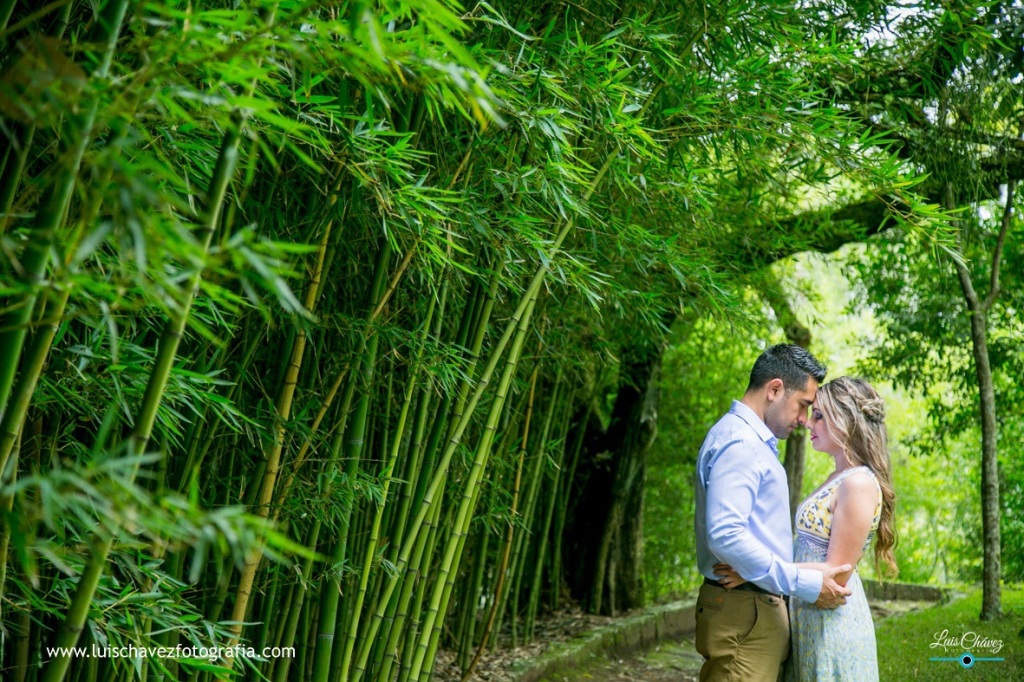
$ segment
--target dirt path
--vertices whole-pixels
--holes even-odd
[[[696,653],[692,634],[674,640],[664,641],[651,649],[620,657],[596,656],[577,668],[545,675],[537,682],[697,682],[703,659]],[[615,622],[614,618],[588,615],[578,611],[566,611],[539,622],[537,628],[537,638],[532,644],[514,649],[503,648],[482,658],[472,678],[472,682],[516,682],[520,677],[516,670],[521,670],[524,664],[543,656],[553,643],[570,641],[585,633],[609,626]],[[876,622],[897,614],[933,606],[933,601],[871,599],[871,608]],[[435,682],[460,682],[462,672],[452,651],[441,651],[434,677]],[[527,676],[536,681],[536,676]]]
[[[654,682],[696,682],[703,659],[696,653],[692,638],[677,642],[660,644],[653,649],[637,656],[608,660],[595,661],[593,665],[571,677],[547,678],[543,682],[574,682],[578,681],[601,682],[620,682],[631,681]]]
[[[590,665],[569,675],[544,678],[542,682],[697,682],[703,659],[696,653],[692,636],[675,642],[664,642],[653,649],[630,656],[613,659],[597,659]],[[890,616],[931,606],[931,602],[877,600],[870,605],[876,623]]]

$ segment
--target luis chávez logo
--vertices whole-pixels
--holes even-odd
[[[979,663],[988,662],[1002,662],[1005,658],[994,656],[1002,650],[1003,646],[1002,640],[989,639],[971,631],[963,633],[958,636],[949,634],[948,628],[934,634],[934,641],[928,646],[933,649],[940,649],[944,652],[950,652],[961,651],[957,656],[951,656],[932,657],[928,660],[935,662],[958,662],[962,668],[969,669]]]

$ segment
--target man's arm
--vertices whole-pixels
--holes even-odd
[[[823,576],[822,588],[815,603],[818,608],[825,609],[835,608],[846,603],[846,597],[851,591],[845,587],[854,567],[848,564],[833,566],[826,563],[798,563],[797,567],[820,571]],[[732,589],[748,581],[740,576],[729,564],[719,563],[714,566],[714,573],[719,576],[719,584],[726,589]]]
[[[833,591],[821,572],[811,569],[803,569],[784,561],[772,552],[749,531],[748,522],[755,505],[757,492],[760,486],[761,472],[752,466],[746,445],[740,440],[724,445],[711,463],[706,480],[706,524],[710,551],[721,561],[729,564],[744,578],[772,592],[795,596],[809,602],[817,602],[825,585],[827,594]]]
[[[821,609],[833,609],[846,603],[846,597],[852,593],[851,589],[847,587],[847,583],[854,569],[852,564],[831,565],[827,563],[819,564],[810,564],[802,563],[797,566],[821,571],[823,578],[821,591],[814,602],[815,606]]]

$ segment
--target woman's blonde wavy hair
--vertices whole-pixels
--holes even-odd
[[[820,412],[831,437],[844,452],[851,465],[869,467],[878,481],[882,492],[882,507],[879,524],[875,538],[875,568],[881,574],[881,565],[885,564],[893,576],[899,574],[893,551],[898,541],[893,518],[896,501],[887,442],[884,402],[872,386],[862,379],[843,376],[833,380],[818,388],[817,397]]]

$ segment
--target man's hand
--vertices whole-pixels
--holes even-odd
[[[746,582],[729,564],[721,563],[716,563],[713,568],[716,575],[721,577],[717,580],[721,586],[727,589],[732,589]]]
[[[848,563],[835,567],[829,567],[822,571],[823,575],[823,581],[821,591],[814,605],[822,609],[833,609],[846,604],[846,597],[853,593],[845,584],[851,575],[854,567]]]

